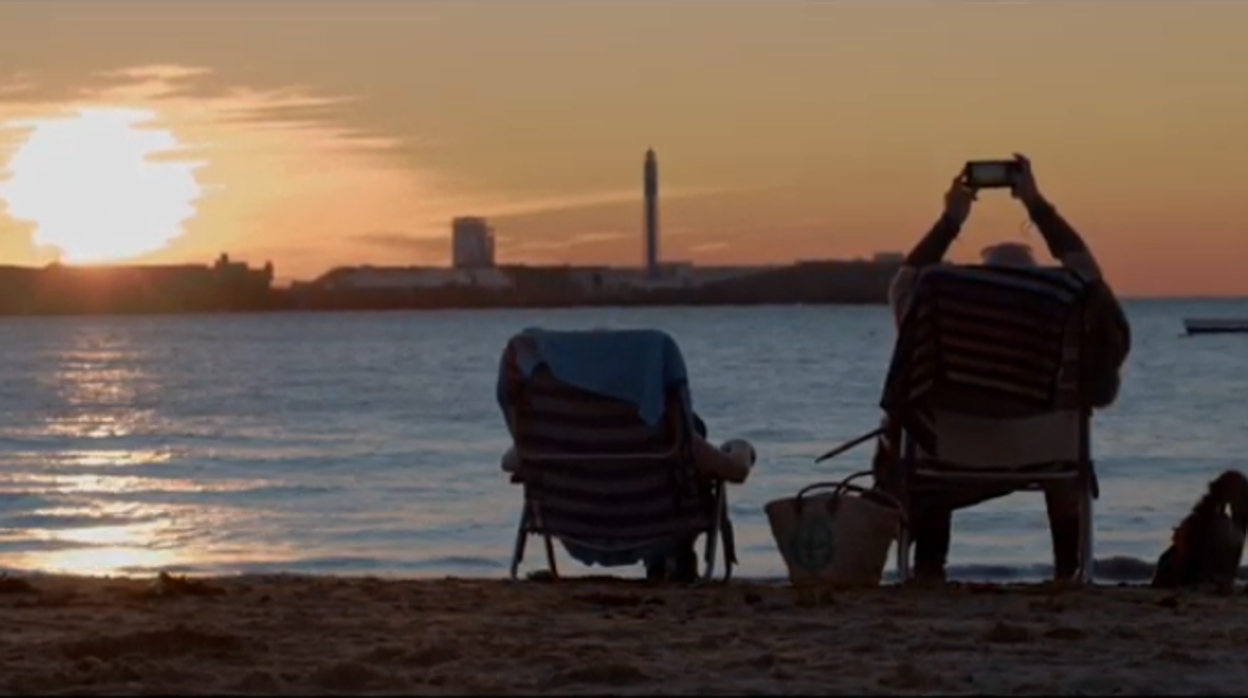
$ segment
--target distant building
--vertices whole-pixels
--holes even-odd
[[[645,268],[648,276],[653,279],[657,279],[660,275],[658,256],[658,178],[657,159],[653,149],[649,149],[646,153],[643,169],[643,185],[645,201]]]
[[[498,290],[513,288],[513,280],[504,272],[496,268],[453,269],[430,267],[380,267],[364,266],[339,268],[329,271],[310,285],[325,290],[390,291],[408,291],[471,287]]]
[[[900,264],[904,259],[905,255],[901,252],[891,251],[885,252],[876,252],[871,261],[882,264]]]
[[[458,217],[452,221],[452,266],[457,269],[491,268],[495,266],[495,240],[493,230],[484,218],[476,217]]]
[[[696,267],[693,263],[684,261],[658,263],[653,271],[643,268],[597,267],[566,267],[565,273],[571,278],[581,291],[589,294],[630,290],[649,290],[683,288],[695,288],[710,284],[742,279],[766,273],[781,268],[774,266],[705,267]]]

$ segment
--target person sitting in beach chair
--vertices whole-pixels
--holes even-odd
[[[525,490],[525,499],[511,571],[516,576],[528,534],[544,535],[551,573],[557,574],[551,540],[557,537],[571,556],[587,565],[621,566],[645,562],[648,577],[690,581],[698,577],[693,546],[698,535],[706,534],[706,578],[713,574],[717,538],[722,537],[728,575],[736,559],[726,507],[726,482],[744,483],[756,458],[751,446],[735,439],[719,450],[707,443],[705,423],[693,413],[683,357],[671,336],[652,330],[557,332],[528,330],[512,338],[504,351],[499,372],[498,399],[514,442],[502,465]]]
[[[976,194],[959,175],[946,195],[944,214],[905,259],[890,288],[890,302],[899,331],[899,353],[908,322],[915,325],[915,334],[931,330],[918,315],[928,312],[939,316],[944,309],[980,294],[986,307],[979,319],[997,327],[984,330],[1004,353],[1009,342],[1041,341],[1041,335],[999,333],[1006,326],[990,318],[992,312],[1010,312],[1029,324],[1043,319],[1055,309],[1048,299],[1057,299],[1056,312],[1060,313],[1062,300],[1072,301],[1066,309],[1078,313],[1074,340],[1079,353],[1077,369],[1049,376],[1055,379],[1079,375],[1074,408],[1085,422],[1092,408],[1103,408],[1115,401],[1120,385],[1120,371],[1130,349],[1130,327],[1122,310],[1085,242],[1040,193],[1027,158],[1016,154],[1020,172],[1011,193],[1023,203],[1051,252],[1066,271],[1072,293],[1063,292],[1064,280],[1052,278],[1036,283],[1034,293],[1017,293],[1018,308],[1009,309],[1006,289],[1015,284],[1006,270],[1039,270],[1028,246],[1008,243],[987,248],[983,254],[984,269],[1002,271],[995,280],[981,273],[979,286],[946,284],[950,299],[931,298],[924,310],[916,309],[924,280],[934,272],[957,274],[942,262],[945,254],[967,218]],[[1090,546],[1090,501],[1084,494],[1095,496],[1096,483],[1086,451],[1086,434],[1073,434],[1065,457],[1087,462],[1076,467],[1075,477],[1031,477],[1023,473],[999,487],[952,486],[927,489],[916,487],[915,473],[897,465],[909,455],[902,452],[904,431],[914,432],[896,412],[886,415],[875,459],[877,487],[907,490],[915,547],[915,576],[922,581],[943,581],[953,512],[1022,489],[1039,488],[1045,491],[1057,580],[1090,574]],[[980,422],[980,431],[967,436],[971,442],[978,440],[987,451],[1003,442],[982,429],[1008,430],[1008,420]],[[965,337],[955,337],[957,319],[950,317],[941,327],[950,342],[975,341],[976,328],[967,326]],[[1058,386],[1048,407],[1056,408],[1062,399],[1061,390],[1071,386]],[[981,395],[977,407],[990,409],[987,403],[1002,396]],[[894,356],[893,373],[910,357]],[[907,396],[893,396],[894,406],[903,407]],[[963,369],[990,371],[994,369],[981,361],[979,366]],[[905,567],[907,550],[900,550],[899,565]],[[1067,356],[1060,347],[1052,347],[1057,351],[1056,362]],[[1033,352],[1033,360],[1043,363],[1048,357]],[[1026,450],[1029,442],[1024,438],[1014,444]],[[1040,435],[1036,448],[1052,440]],[[1086,432],[1086,422],[1073,431]],[[1027,463],[1028,453],[1017,454]],[[973,348],[967,356],[975,360]]]

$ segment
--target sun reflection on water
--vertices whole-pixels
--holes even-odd
[[[185,559],[176,550],[121,546],[72,549],[46,552],[19,557],[19,565],[56,574],[91,576],[136,576],[146,574],[148,570],[165,568],[186,563]]]
[[[113,415],[105,413],[85,414],[66,417],[56,416],[48,418],[44,425],[44,434],[52,436],[95,439],[129,436],[141,431],[142,427],[150,421],[150,411],[136,410],[124,415]]]
[[[37,569],[60,574],[124,576],[145,575],[157,570],[211,564],[217,557],[236,559],[248,551],[214,550],[214,533],[227,525],[232,516],[228,509],[199,505],[142,504],[119,502],[42,508],[17,518],[25,527],[0,529],[0,542],[16,550],[5,558],[5,563],[24,569]]]
[[[110,451],[100,450],[82,451],[69,453],[61,462],[67,465],[91,467],[114,466],[120,467],[150,465],[172,461],[173,455],[171,450],[136,449],[134,450],[116,450]]]
[[[244,492],[272,484],[266,480],[228,479],[205,481],[197,481],[189,479],[159,478],[102,474],[82,474],[68,475],[24,472],[0,474],[0,493],[18,491],[33,494],[122,494],[144,492],[187,493],[211,493]]]
[[[3,561],[7,565],[57,573],[95,575],[123,575],[162,567],[197,563],[202,542],[215,517],[218,524],[224,516],[208,506],[124,501],[124,495],[139,493],[195,493],[241,491],[256,487],[256,480],[200,480],[178,477],[158,477],[159,472],[145,469],[164,466],[176,458],[172,449],[137,446],[132,442],[158,430],[159,417],[155,410],[163,392],[157,358],[124,329],[87,324],[47,346],[44,366],[35,382],[43,396],[41,413],[32,414],[25,427],[7,430],[15,438],[32,441],[32,448],[5,454],[12,467],[0,472],[0,495],[42,498],[42,505],[0,512],[0,539],[8,550]],[[60,447],[49,452],[41,442],[57,443]]]

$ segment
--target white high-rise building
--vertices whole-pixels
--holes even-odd
[[[485,219],[480,217],[461,217],[453,219],[452,228],[452,266],[457,269],[474,268],[489,268],[495,266],[495,249],[494,232]]]

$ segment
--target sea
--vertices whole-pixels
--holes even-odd
[[[109,575],[278,573],[421,577],[506,577],[523,496],[500,469],[500,456],[510,443],[494,393],[499,356],[509,337],[525,328],[661,328],[675,337],[690,369],[694,404],[716,442],[736,437],[751,441],[760,459],[748,482],[729,490],[742,578],[781,579],[786,573],[764,513],[765,503],[869,467],[870,444],[827,463],[814,463],[820,452],[877,426],[879,395],[895,332],[883,306],[754,307],[251,314],[0,319],[0,568],[10,571]],[[1248,469],[1248,335],[1184,336],[1184,316],[1248,316],[1248,300],[1204,301],[1140,300],[1125,302],[1135,337],[1118,402],[1095,417],[1093,447],[1102,489],[1095,516],[1099,581],[1142,581],[1176,525],[1215,475],[1228,468]],[[956,514],[949,572],[955,578],[1020,582],[1049,575],[1051,555],[1042,495],[1021,493]],[[641,570],[584,568],[559,551],[561,573],[639,575]],[[543,569],[542,545],[533,540],[523,570]]]

